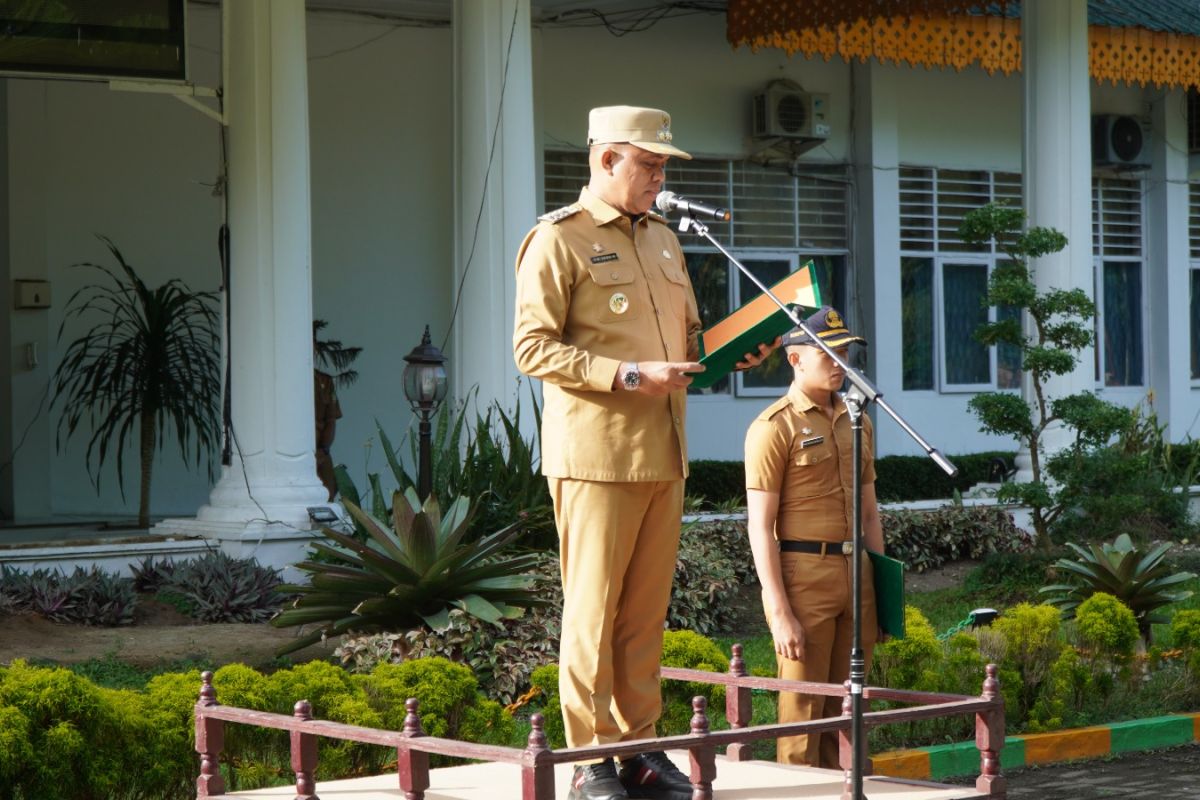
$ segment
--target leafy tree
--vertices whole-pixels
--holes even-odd
[[[120,266],[119,271],[92,262],[73,265],[100,272],[101,281],[84,285],[69,298],[58,335],[60,342],[68,321],[78,317],[88,322],[88,331],[69,344],[54,374],[54,402],[63,402],[57,443],[70,438],[84,421],[92,432],[86,455],[89,473],[99,491],[100,471],[111,450],[116,450],[118,481],[124,498],[124,451],[137,433],[141,468],[138,526],[149,527],[150,491],[155,451],[162,448],[165,433],[171,429],[186,461],[193,454],[196,464],[214,451],[221,434],[218,401],[220,394],[218,319],[212,292],[194,292],[177,278],[150,290],[109,238],[99,236]]]
[[[1127,424],[1130,412],[1087,391],[1057,398],[1049,396],[1046,383],[1053,377],[1072,373],[1079,361],[1079,352],[1093,343],[1095,305],[1082,289],[1052,289],[1039,293],[1028,261],[1064,249],[1067,237],[1055,229],[1040,227],[1025,228],[1025,212],[993,202],[968,213],[958,231],[964,241],[980,245],[994,240],[1008,259],[997,264],[989,279],[986,304],[1025,312],[980,325],[975,336],[984,345],[1009,345],[1018,351],[1023,372],[1028,376],[1032,395],[1030,399],[1008,392],[978,393],[967,403],[987,433],[1012,436],[1029,450],[1033,478],[1027,482],[1013,482],[1003,485],[999,498],[1029,506],[1038,540],[1047,552],[1051,549],[1050,528],[1065,507],[1046,474],[1043,436],[1049,427],[1058,423],[1075,432],[1074,450],[1102,445]],[[1028,335],[1022,325],[1021,316],[1027,316],[1031,323]]]

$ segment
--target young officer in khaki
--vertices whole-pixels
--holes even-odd
[[[848,677],[853,632],[850,543],[852,536],[852,431],[845,405],[838,393],[845,379],[844,372],[798,328],[785,336],[783,342],[794,376],[788,394],[760,413],[747,432],[745,448],[749,537],[762,590],[764,610],[775,644],[779,678],[841,685]],[[839,769],[836,733],[780,738],[777,757],[779,762]],[[862,455],[862,519],[866,549],[883,553],[883,538],[875,492],[871,424],[864,415]],[[797,722],[840,715],[842,698],[780,693],[778,721]],[[838,311],[826,306],[805,321],[811,330],[845,360],[851,343],[867,344],[847,329]],[[864,552],[861,636],[868,668],[877,634],[873,573]]]
[[[683,254],[666,220],[649,212],[663,184],[668,157],[691,158],[672,144],[669,115],[657,109],[617,106],[592,109],[589,116],[590,180],[576,203],[543,216],[518,252],[514,353],[519,370],[544,382],[541,465],[549,483],[559,536],[564,603],[560,657],[560,694],[569,747],[653,737],[661,710],[660,671],[662,637],[678,545],[687,462],[684,410],[689,374],[703,369],[697,362],[700,321]],[[569,796],[573,800],[619,800],[626,797],[690,800],[690,782],[660,751],[626,760],[618,775],[612,759],[576,767]],[[758,364],[762,357],[748,355],[742,367]]]

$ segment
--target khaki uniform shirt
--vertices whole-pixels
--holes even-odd
[[[546,477],[618,482],[671,480],[687,477],[685,389],[658,398],[611,387],[621,362],[698,360],[699,316],[682,249],[665,220],[653,214],[642,216],[637,223],[584,188],[577,203],[544,216],[526,238],[518,252],[514,344],[515,363],[524,374],[544,380],[541,466]]]
[[[837,542],[849,540],[852,533],[853,477],[853,433],[845,404],[839,396],[835,398],[835,414],[832,422],[820,408],[793,384],[788,393],[766,409],[750,424],[745,443],[746,488],[776,493],[780,496],[775,531],[777,539]],[[874,483],[872,426],[869,418],[864,417],[862,444],[862,482]]]

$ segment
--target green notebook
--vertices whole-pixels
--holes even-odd
[[[757,353],[759,344],[768,343],[794,327],[793,320],[765,294],[761,294],[700,334],[700,363],[706,367],[705,372],[693,374],[692,388],[707,388],[732,372],[747,353]],[[813,263],[809,261],[771,287],[771,291],[803,317],[814,312],[821,307],[822,301]]]
[[[873,567],[876,604],[878,623],[884,632],[895,638],[900,639],[905,637],[905,613],[904,562],[873,552],[868,552]]]

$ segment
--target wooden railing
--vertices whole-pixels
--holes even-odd
[[[724,746],[726,758],[737,761],[750,760],[750,742],[800,734],[839,732],[841,766],[848,770],[851,762],[849,682],[843,686],[749,676],[746,672],[740,645],[735,645],[728,673],[718,673],[663,667],[663,678],[725,685],[727,730],[710,731],[705,697],[694,697],[690,734],[573,748],[549,749],[541,714],[531,716],[531,731],[525,749],[472,743],[428,736],[422,731],[416,699],[406,700],[406,716],[402,731],[390,731],[313,719],[308,700],[296,702],[292,716],[218,705],[210,671],[203,673],[199,699],[195,707],[195,748],[201,759],[196,798],[210,798],[227,792],[218,766],[227,722],[289,731],[291,741],[291,766],[295,776],[296,800],[318,800],[313,776],[317,763],[317,740],[319,736],[396,748],[398,783],[407,800],[423,800],[430,783],[429,755],[433,754],[520,766],[522,778],[521,800],[554,800],[554,766],[558,764],[626,756],[654,750],[688,750],[694,800],[712,800],[717,748]],[[1004,738],[1004,714],[995,665],[988,664],[980,697],[864,687],[867,709],[873,699],[917,704],[909,707],[864,713],[864,727],[967,714],[976,715],[976,743],[981,755],[981,771],[975,789],[990,799],[1003,800],[1007,789],[998,761]],[[807,722],[751,726],[751,691],[755,689],[843,697],[843,716]],[[842,797],[850,798],[849,772]]]

